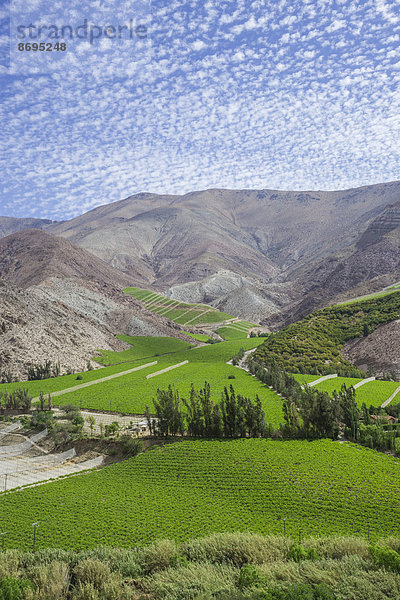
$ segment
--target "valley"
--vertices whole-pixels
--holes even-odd
[[[158,198],[159,209],[146,210],[155,197],[140,196],[134,206],[130,199],[93,211],[68,223],[40,223],[40,228],[17,229],[0,239],[0,483],[1,534],[7,549],[25,551],[32,548],[32,523],[40,523],[34,539],[35,551],[95,551],[100,546],[143,549],[149,544],[185,544],[208,535],[239,535],[278,536],[288,548],[319,544],[338,537],[375,542],[397,534],[400,443],[400,307],[397,209],[384,204],[399,188],[390,184],[379,190],[356,191],[338,196],[285,195],[297,222],[298,234],[289,244],[295,221],[277,240],[256,228],[256,211],[268,210],[273,221],[273,193],[204,192],[197,196]],[[324,199],[346,209],[352,224],[328,237],[333,222]],[[319,204],[323,221],[312,242],[299,212],[300,204],[308,215]],[[201,197],[214,227],[196,229],[193,210]],[[180,228],[191,222],[195,241],[182,237]],[[114,226],[116,215],[121,229],[117,250]],[[369,264],[358,277],[354,264]],[[28,444],[17,457],[19,439]],[[217,244],[228,222],[235,223]],[[18,224],[5,222],[4,233]],[[44,435],[37,448],[29,443]],[[213,201],[218,198],[218,217]]]

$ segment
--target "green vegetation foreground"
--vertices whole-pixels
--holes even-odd
[[[235,533],[214,535],[208,538],[196,539],[180,545],[166,539],[147,547],[130,549],[104,547],[78,553],[56,549],[32,553],[11,551],[3,553],[0,565],[0,599],[5,600],[237,600],[392,600],[400,597],[400,572],[399,539],[390,538],[377,545],[370,546],[365,540],[357,538],[310,539],[299,545],[288,538]]]
[[[205,440],[177,442],[147,451],[130,460],[83,475],[0,496],[1,531],[9,532],[6,537],[7,547],[29,549],[32,544],[32,523],[39,521],[37,547],[88,548],[106,544],[116,546],[130,547],[164,538],[182,541],[216,532],[234,531],[282,534],[285,526],[287,535],[297,536],[300,527],[302,536],[347,535],[367,535],[369,527],[371,539],[398,533],[400,469],[399,461],[393,457],[351,444],[328,441],[276,441],[261,439]]]

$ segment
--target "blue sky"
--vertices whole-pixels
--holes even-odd
[[[143,191],[178,194],[211,187],[289,189],[338,189],[400,179],[400,0],[230,0],[199,1],[153,0],[151,7],[131,2],[57,0],[51,4],[42,0],[14,0],[11,7],[11,40],[8,31],[11,5],[2,3],[0,16],[2,20],[0,87],[1,130],[0,214],[66,219],[92,208]],[[81,23],[84,17],[96,24],[121,23],[137,10],[150,28],[147,40],[97,40],[92,44],[84,40],[74,40],[62,57],[18,52],[14,26],[31,18],[40,23]],[[11,43],[11,65],[6,54]]]

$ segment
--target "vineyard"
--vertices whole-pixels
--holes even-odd
[[[141,301],[149,311],[168,318],[177,323],[184,326],[188,325],[195,326],[193,325],[220,323],[226,320],[233,319],[232,315],[220,311],[208,305],[202,304],[190,304],[172,299],[160,294],[139,288],[131,287],[123,291]]]
[[[368,407],[372,405],[378,407],[394,393],[400,385],[399,382],[375,380],[366,383],[356,389],[356,396],[357,404],[361,407],[364,402]],[[354,386],[363,380],[359,378],[336,377],[322,382],[316,385],[315,388],[327,392],[332,395],[335,390],[338,391],[344,383],[347,387]],[[318,379],[318,376],[314,375],[295,374],[294,378],[302,384],[309,384]],[[400,402],[400,394],[393,399],[393,404]]]
[[[139,346],[133,345],[133,352],[140,348],[143,353],[153,355],[132,362],[114,365],[97,370],[82,373],[79,381],[76,374],[46,380],[0,385],[0,391],[15,389],[19,387],[27,388],[33,397],[37,397],[41,389],[46,393],[59,391],[153,362],[157,362],[152,366],[117,378],[64,394],[53,398],[53,404],[57,406],[72,404],[82,408],[136,414],[143,414],[147,403],[151,409],[153,399],[158,388],[166,388],[172,383],[179,392],[187,397],[192,383],[200,389],[206,380],[210,383],[213,397],[218,399],[224,387],[233,382],[237,393],[254,398],[258,393],[266,414],[267,421],[277,427],[283,419],[282,410],[282,399],[274,392],[243,370],[225,363],[242,347],[246,350],[254,348],[262,342],[262,338],[252,338],[219,343],[176,352],[177,348],[190,345],[173,338],[172,348],[176,350],[168,354],[159,355],[160,347],[157,338],[129,338],[132,343],[139,339]],[[186,361],[190,362],[175,370],[158,375],[146,380],[147,376]],[[111,362],[121,359],[121,353],[107,352],[107,360]],[[163,350],[168,348],[167,341]]]
[[[228,340],[246,338],[249,330],[257,325],[247,321],[235,321],[220,328],[216,331],[223,339]]]
[[[0,496],[1,529],[8,532],[6,538],[7,547],[29,548],[32,544],[32,523],[39,521],[37,547],[85,548],[103,545],[130,547],[165,538],[185,540],[215,532],[232,531],[285,534],[294,537],[300,536],[347,535],[370,535],[371,539],[398,534],[400,507],[398,492],[400,481],[399,460],[352,444],[327,441],[275,441],[260,439],[229,441],[183,441],[150,450],[130,460],[87,474]]]
[[[106,366],[119,363],[132,361],[149,357],[186,350],[193,346],[188,343],[176,338],[168,337],[131,336],[118,335],[119,339],[131,345],[129,349],[119,352],[104,350],[98,351],[102,354],[94,360],[97,362]]]

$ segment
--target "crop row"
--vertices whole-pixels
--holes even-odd
[[[190,304],[174,300],[160,294],[138,288],[132,287],[123,290],[128,294],[142,301],[148,310],[167,317],[172,320],[183,325],[188,324],[193,325],[211,323],[218,323],[231,318],[232,316],[207,305],[201,304]]]
[[[150,542],[157,538],[184,540],[220,531],[239,531],[282,534],[284,518],[287,533],[295,536],[300,526],[302,535],[366,535],[369,527],[373,537],[397,534],[400,511],[398,492],[400,481],[399,462],[392,457],[347,443],[341,444],[325,440],[312,442],[249,439],[230,441],[186,441],[154,449],[125,462],[90,473],[18,492],[0,496],[1,527],[7,534],[7,546],[28,548],[32,542],[32,523],[39,521],[37,547],[56,546],[67,548],[81,548],[108,545],[129,547]]]

